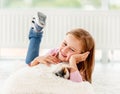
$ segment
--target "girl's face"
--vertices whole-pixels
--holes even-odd
[[[76,54],[80,54],[82,51],[82,45],[80,44],[82,44],[80,40],[77,39],[77,38],[70,34],[66,35],[66,37],[60,46],[59,53],[58,54],[58,58],[63,62],[69,62],[69,60],[71,56],[72,55]]]

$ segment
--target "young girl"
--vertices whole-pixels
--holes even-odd
[[[29,36],[30,42],[26,59],[26,63],[30,66],[34,66],[40,63],[43,63],[47,65],[60,63],[61,62],[69,62],[70,68],[71,66],[70,73],[70,80],[75,81],[73,82],[78,82],[87,81],[91,83],[92,81],[92,74],[94,66],[94,60],[95,46],[94,41],[92,37],[86,30],[79,28],[72,30],[67,33],[65,38],[61,44],[61,45],[59,48],[53,49],[47,54],[43,56],[39,56],[39,47],[41,40],[43,32],[42,33],[42,28],[43,28],[45,24],[46,16],[43,14],[39,12],[38,13],[38,19],[34,19],[33,20],[34,27],[32,28],[31,28]],[[38,23],[37,21],[38,20]]]

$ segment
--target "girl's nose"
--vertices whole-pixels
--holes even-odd
[[[68,49],[67,45],[66,47],[64,47],[62,48],[62,52],[67,53]]]

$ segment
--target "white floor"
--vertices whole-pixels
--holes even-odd
[[[120,94],[120,62],[116,63],[118,62],[113,62],[105,64],[98,62],[96,62],[95,69],[93,75],[93,86],[96,93],[97,94]],[[18,60],[0,60],[0,90],[5,81],[12,73],[21,68],[25,66],[25,65],[24,61]]]
[[[96,63],[96,64],[93,76],[93,85],[96,91],[96,94],[120,94],[120,62],[116,63],[117,62],[113,62],[106,64]]]

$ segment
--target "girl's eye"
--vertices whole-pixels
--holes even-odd
[[[75,50],[71,48],[69,49],[74,52]]]
[[[64,43],[63,42],[64,46],[68,46],[66,45],[68,44]]]

